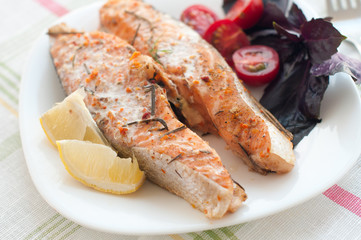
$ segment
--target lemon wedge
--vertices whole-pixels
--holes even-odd
[[[83,89],[79,89],[71,94],[62,101],[46,112],[40,117],[40,122],[44,131],[51,143],[56,147],[55,143],[57,140],[72,139],[83,140],[101,144],[109,145],[105,138],[98,128],[84,102],[85,93]]]
[[[143,183],[145,179],[145,173],[139,169],[138,163],[136,158],[119,158],[116,153],[109,146],[93,143],[87,141],[71,140],[61,140],[56,142],[60,155],[60,157],[66,169],[75,179],[87,186],[103,192],[109,192],[115,194],[124,194],[136,191]]]

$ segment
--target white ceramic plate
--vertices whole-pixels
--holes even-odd
[[[23,147],[29,171],[36,187],[44,199],[63,216],[81,225],[102,231],[125,234],[165,234],[198,231],[232,225],[271,215],[306,201],[330,187],[346,173],[356,161],[360,153],[361,131],[361,106],[358,93],[350,77],[340,74],[332,78],[322,104],[321,115],[323,120],[295,149],[297,161],[294,169],[290,174],[262,176],[248,171],[246,166],[230,152],[226,150],[223,140],[212,136],[205,137],[218,152],[235,180],[245,187],[249,197],[244,206],[235,213],[226,215],[222,220],[209,220],[199,211],[191,207],[189,203],[149,182],[134,194],[119,196],[99,192],[84,186],[72,178],[66,171],[60,160],[57,150],[49,143],[39,123],[39,116],[63,99],[64,95],[50,58],[48,36],[44,33],[36,43],[30,55],[29,61],[23,75],[20,98],[20,125]],[[101,2],[71,13],[60,20],[74,27],[86,30],[95,30],[98,26],[98,12]],[[192,0],[172,1],[151,0],[154,6],[177,17],[182,9],[191,4]],[[220,1],[207,1],[207,5],[220,12]]]

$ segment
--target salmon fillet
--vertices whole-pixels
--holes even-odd
[[[142,53],[148,55],[161,64],[168,77],[156,80],[157,83],[167,89],[169,99],[183,116],[188,126],[205,132],[209,132],[220,135],[234,152],[247,164],[249,168],[262,174],[270,172],[285,173],[290,171],[294,165],[295,157],[291,141],[292,135],[265,109],[254,99],[222,57],[212,46],[202,39],[200,35],[184,24],[163,13],[157,11],[150,5],[138,0],[109,0],[100,10],[100,16],[101,30],[114,34],[126,40]]]
[[[49,34],[55,38],[51,48],[51,55],[58,74],[66,94],[70,94],[80,88],[84,88],[87,94],[84,100],[95,121],[110,143],[125,157],[135,155],[139,162],[140,168],[145,172],[148,179],[183,198],[210,218],[220,218],[227,212],[233,212],[239,208],[242,202],[246,200],[244,189],[234,182],[225,168],[215,150],[177,119],[171,108],[166,96],[165,90],[154,83],[154,78],[161,79],[166,77],[161,68],[153,59],[138,52],[130,45],[116,36],[100,32],[79,33],[62,25],[49,29]]]

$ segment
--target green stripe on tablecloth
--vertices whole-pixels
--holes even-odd
[[[7,90],[4,86],[0,85],[0,92],[4,93],[4,95],[6,95],[9,99],[13,101],[13,103],[18,104],[18,100],[17,96],[15,96]]]
[[[40,234],[36,239],[36,240],[41,239],[42,239],[51,232],[65,221],[68,220],[63,217],[53,225]]]
[[[207,231],[202,232],[207,235],[212,239],[217,240],[222,240],[216,232],[211,230],[207,230]]]
[[[9,67],[4,63],[1,63],[0,61],[0,67],[1,67],[6,70],[18,80],[20,81],[21,80],[21,76],[19,74]]]
[[[19,132],[17,132],[10,136],[0,143],[0,161],[4,159],[20,148],[21,148],[21,145],[20,136]]]
[[[26,240],[30,239],[42,230],[48,225],[51,223],[61,215],[58,213],[56,214],[40,226],[38,227],[26,237],[25,238],[24,240]]]
[[[232,240],[236,240],[238,239],[234,234],[228,227],[226,227],[218,229],[225,234],[228,238]]]
[[[230,239],[232,240],[236,240],[240,239],[236,237],[235,234],[238,230],[246,224],[247,223],[242,223],[244,224],[240,224],[229,227],[225,227],[218,229],[222,232]]]
[[[73,222],[70,221],[70,222],[66,224],[66,225],[61,228],[56,232],[48,238],[46,239],[50,240],[54,239],[56,237],[60,234],[62,233],[67,229],[75,223]]]
[[[60,238],[59,239],[59,240],[63,240],[71,235],[79,229],[82,227],[79,225],[78,225],[75,227],[66,234],[64,235]]]
[[[204,240],[203,237],[202,238],[199,234],[195,233],[188,233],[188,236],[189,234],[192,238],[193,236],[193,240]]]
[[[10,78],[5,75],[0,71],[0,79],[2,79],[11,87],[17,91],[19,90],[19,88],[16,82],[15,84]]]

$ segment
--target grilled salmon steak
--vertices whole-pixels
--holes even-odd
[[[161,66],[148,56],[143,55],[125,41],[113,35],[101,32],[79,33],[61,24],[50,29],[49,34],[55,38],[51,48],[52,58],[65,92],[69,94],[80,88],[84,88],[87,94],[84,100],[95,121],[108,140],[119,153],[128,157],[134,154],[138,160],[141,169],[145,171],[147,177],[156,184],[178,195],[203,212],[210,218],[220,218],[228,211],[235,212],[246,198],[245,190],[232,180],[215,150],[177,119],[167,99],[165,91],[156,84],[154,79],[162,79],[167,77],[162,71]]]
[[[231,149],[253,170],[263,174],[270,172],[285,173],[290,171],[294,165],[295,158],[291,141],[292,135],[265,109],[254,99],[222,57],[212,46],[202,39],[200,35],[184,24],[163,13],[156,10],[150,5],[138,0],[109,0],[100,10],[100,16],[101,30],[114,34],[126,40],[142,53],[151,56],[156,61],[161,64],[168,77],[155,79],[157,83],[167,89],[169,99],[172,103],[184,117],[188,126],[202,131],[218,134],[223,138]]]

